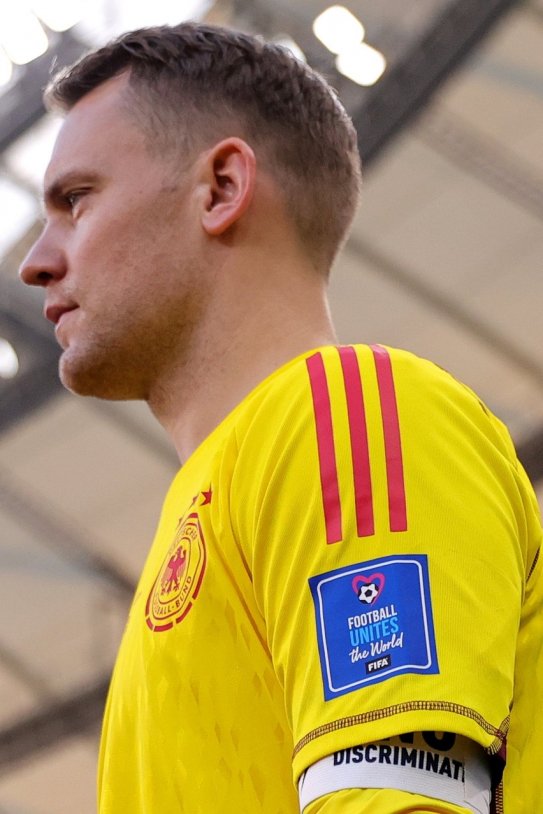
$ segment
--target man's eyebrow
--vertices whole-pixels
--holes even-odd
[[[101,176],[95,171],[85,170],[68,170],[55,178],[45,186],[42,198],[42,208],[46,209],[59,203],[68,188],[74,185],[84,185],[96,183]]]

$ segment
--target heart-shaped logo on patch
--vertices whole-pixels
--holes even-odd
[[[352,581],[352,587],[359,600],[366,604],[373,604],[378,598],[384,589],[385,581],[385,576],[381,573],[375,573],[367,577],[362,575],[355,576]]]

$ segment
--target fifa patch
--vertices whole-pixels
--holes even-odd
[[[400,555],[381,558],[341,568],[310,578],[309,583],[315,607],[317,633],[325,701],[369,685],[406,673],[434,674],[439,673],[430,592],[427,557],[423,555]]]

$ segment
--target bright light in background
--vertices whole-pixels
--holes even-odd
[[[0,337],[0,378],[5,379],[10,379],[16,376],[19,370],[19,359],[12,345],[6,340]]]
[[[361,22],[346,8],[342,6],[331,6],[320,14],[313,22],[313,31],[316,37],[334,54],[338,54],[360,43],[364,39],[365,30]]]
[[[0,237],[0,258],[6,254],[28,230],[35,222],[40,209],[35,197],[7,179],[0,177],[0,216],[1,220]]]
[[[362,86],[370,86],[376,83],[383,73],[386,67],[386,61],[384,56],[381,52],[363,42],[346,51],[339,54],[336,59],[336,66],[339,72],[356,83]]]
[[[76,24],[84,16],[84,8],[82,0],[33,0],[31,4],[32,10],[47,27],[53,31],[62,32],[67,30]]]
[[[22,65],[32,61],[47,51],[48,47],[48,40],[44,30],[35,15],[21,3],[16,7],[13,3],[8,7],[0,8],[0,44],[14,64]]]
[[[51,156],[54,143],[63,119],[48,113],[28,131],[17,139],[4,153],[3,159],[6,167],[16,180],[20,180],[26,185],[34,188],[41,193],[44,173]]]
[[[214,0],[144,0],[93,0],[84,4],[84,15],[76,27],[76,32],[83,40],[95,45],[99,45],[124,32],[133,29],[150,25],[173,24],[189,19],[200,20],[213,4]]]
[[[0,87],[4,85],[8,84],[11,79],[13,71],[12,64],[11,60],[8,57],[4,49],[0,46]]]
[[[306,63],[307,61],[305,54],[299,46],[289,35],[283,34],[274,37],[273,42],[278,45],[283,47],[290,51],[295,58],[299,61]]]
[[[375,84],[382,75],[386,67],[386,61],[384,55],[379,51],[363,42],[365,35],[365,29],[361,22],[346,8],[342,6],[331,6],[320,14],[313,22],[313,31],[315,35],[332,53],[336,54],[336,68],[340,73],[359,85],[368,86]]]
[[[40,23],[52,31],[63,31],[74,26],[74,35],[90,46],[98,46],[125,31],[147,25],[174,24],[187,19],[201,20],[213,5],[213,0],[115,0],[22,0],[0,0],[0,99],[4,88],[9,89],[15,64],[23,65],[44,54],[49,46],[48,35]],[[35,125],[4,153],[3,160],[15,183],[0,175],[0,259],[8,254],[33,224],[39,214],[39,204],[28,190],[41,188],[44,170],[49,160],[52,147],[60,122],[45,116],[40,123]]]
[[[118,18],[122,19],[122,25],[128,29],[141,26],[179,23],[183,20],[198,19],[202,17],[212,4],[212,0],[154,0],[150,2],[146,0],[116,0]]]

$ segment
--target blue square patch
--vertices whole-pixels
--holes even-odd
[[[308,579],[315,607],[318,641],[325,696],[327,700],[404,673],[435,674],[439,672],[430,594],[427,557],[423,555],[400,555],[381,558],[341,568]]]

